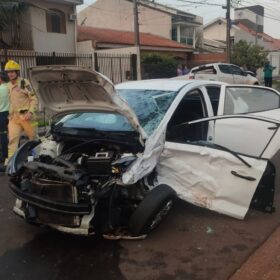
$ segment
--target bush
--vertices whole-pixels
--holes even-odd
[[[173,58],[169,56],[165,55],[162,55],[154,53],[149,53],[151,54],[146,54],[142,56],[142,63],[143,77],[151,79],[152,78],[168,78],[176,76],[177,65],[177,61]]]

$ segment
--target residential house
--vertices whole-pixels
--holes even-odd
[[[253,6],[235,9],[235,18],[232,22],[231,31],[230,35],[232,43],[235,43],[241,40],[247,41],[248,43],[257,44],[263,47],[267,50],[271,51],[275,51],[280,49],[280,40],[272,37],[265,33],[264,32],[264,26],[263,22],[264,12],[264,7],[257,5]],[[203,37],[207,40],[225,43],[226,41],[226,34],[227,24],[226,19],[219,17],[210,22],[204,26],[204,33]]]
[[[138,0],[140,33],[148,33],[176,41],[179,43],[190,45],[194,47],[198,45],[201,41],[203,22],[203,18],[190,13],[189,13],[150,1]],[[86,26],[90,26],[98,28],[112,29],[117,30],[134,32],[134,21],[133,0],[97,0],[96,2],[78,13],[78,24]]]
[[[273,38],[273,37],[265,33],[264,32],[264,9],[261,5],[256,5],[247,7],[235,9],[235,18],[232,22],[231,31],[230,35],[232,43],[236,43],[242,40],[252,44],[256,44],[263,47],[269,52],[268,59],[278,68],[273,72],[274,76],[278,76],[280,69],[280,39]],[[222,18],[217,18],[204,26],[204,31],[205,49],[212,49],[218,44],[226,42],[226,30],[227,28],[226,19]]]
[[[203,22],[202,18],[192,14],[150,1],[144,0],[138,0],[140,39],[140,54],[155,52],[158,53],[167,54],[177,59],[178,63],[186,64],[190,55],[201,41]],[[134,47],[134,4],[132,0],[97,0],[96,2],[82,10],[78,14],[78,22],[80,26],[78,30],[78,53],[84,53],[95,52],[100,57],[102,53],[111,54],[116,56],[122,54],[137,54],[137,48]],[[109,62],[113,69],[117,69],[122,68],[122,71],[129,72],[129,64],[125,70],[119,62],[118,66],[113,58]],[[114,77],[113,71],[104,70],[100,70],[107,75],[115,82],[121,80],[119,76]],[[95,65],[98,64],[98,56]],[[138,63],[138,70],[141,68]]]
[[[39,52],[69,52],[76,53],[76,5],[82,4],[84,0],[47,0],[43,1],[29,0],[24,0],[25,7],[19,20],[19,29],[17,33],[19,33],[19,42],[17,45],[17,49],[28,50],[33,50]],[[8,46],[13,46],[15,38],[15,31],[9,30],[3,34],[3,38]]]
[[[117,83],[123,81],[123,77],[131,76],[131,63],[123,63],[126,57],[137,54],[137,50],[134,45],[134,32],[92,27],[88,26],[80,26],[78,29],[78,53],[96,53],[97,60],[102,57],[107,62],[101,63],[101,64],[98,70],[107,75],[112,80]],[[172,56],[179,61],[177,63],[186,63],[189,55],[193,52],[193,48],[188,45],[182,44],[160,36],[141,32],[140,35],[140,49],[141,55],[155,52]]]
[[[23,7],[21,15],[17,20],[18,22],[17,27],[13,26],[1,35],[8,51],[4,54],[4,50],[0,51],[0,60],[2,68],[7,58],[12,58],[18,60],[23,66],[24,75],[27,75],[26,71],[27,67],[36,65],[53,64],[75,64],[75,55],[77,50],[76,13],[76,6],[83,3],[83,0],[47,0],[43,1],[29,0],[23,0]]]

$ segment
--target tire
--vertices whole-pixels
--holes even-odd
[[[176,197],[176,193],[173,189],[166,185],[159,185],[150,191],[147,195],[141,202],[135,211],[132,215],[130,219],[129,226],[131,233],[135,236],[143,235],[148,233],[158,226],[163,219],[168,214],[172,207],[174,201]]]

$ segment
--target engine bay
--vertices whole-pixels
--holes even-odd
[[[112,141],[108,141],[102,140],[57,142],[51,139],[44,139],[33,151],[33,155],[27,157],[27,160],[17,174],[12,178],[12,182],[23,192],[39,197],[57,204],[61,203],[78,205],[84,209],[81,213],[76,215],[73,213],[58,214],[48,213],[45,206],[43,210],[40,204],[38,208],[30,203],[27,208],[26,214],[29,220],[44,224],[49,223],[72,227],[80,226],[82,215],[89,215],[94,208],[94,216],[92,220],[92,227],[95,232],[110,232],[119,227],[125,227],[130,216],[140,202],[145,196],[147,192],[147,188],[142,184],[127,186],[122,185],[120,178],[123,172],[125,172],[134,161],[137,155],[130,152],[126,146],[122,146]]]

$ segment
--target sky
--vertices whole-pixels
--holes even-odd
[[[225,17],[225,10],[221,6],[226,4],[226,0],[156,0],[156,2],[174,7],[178,9],[198,15],[203,17],[205,24],[218,17]],[[265,7],[264,31],[268,34],[276,38],[280,38],[280,0],[231,0],[240,3],[239,7],[254,5],[261,5]],[[84,0],[85,5],[78,6],[78,11],[91,4],[97,1],[95,0]],[[233,11],[232,13],[232,19],[233,17]]]

